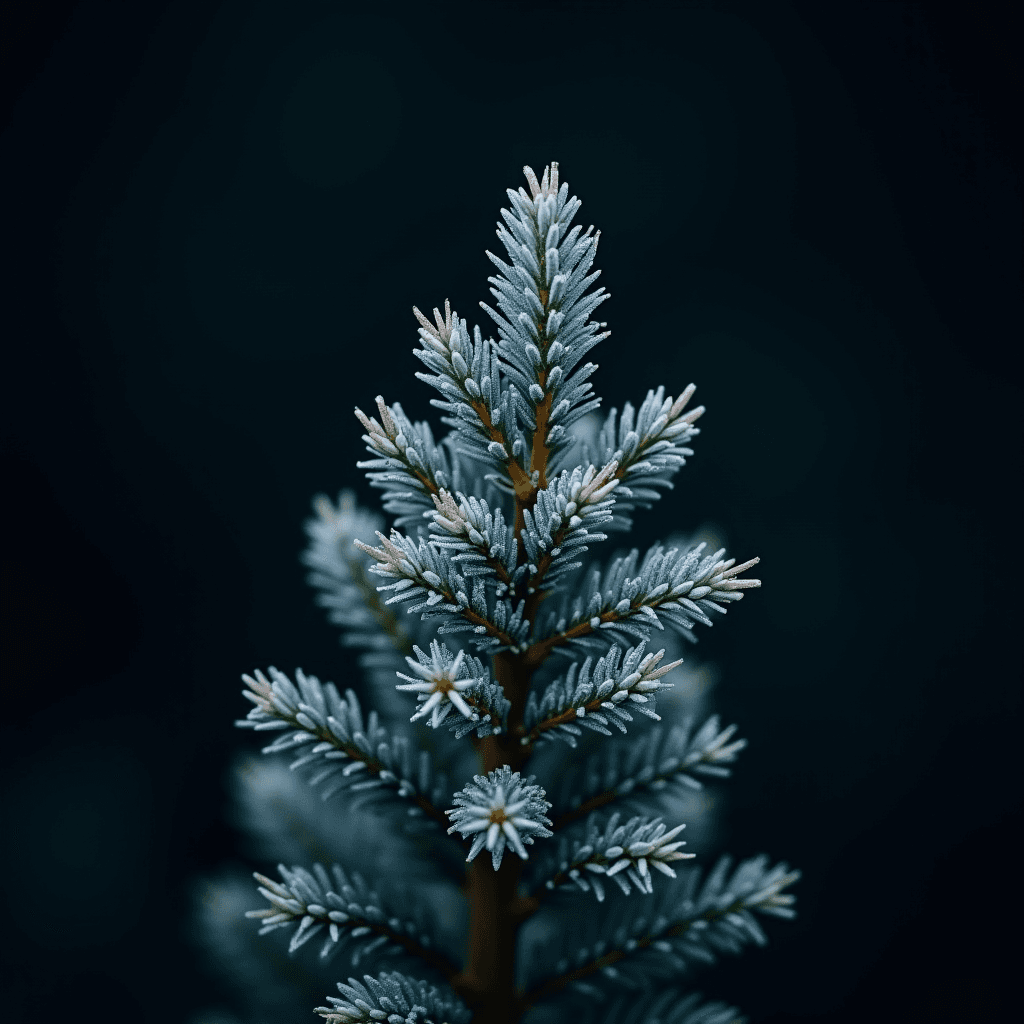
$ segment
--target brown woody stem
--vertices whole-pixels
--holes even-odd
[[[485,854],[473,861],[468,869],[467,883],[471,918],[469,944],[465,969],[451,983],[479,1020],[494,1024],[517,1024],[527,1007],[514,986],[515,945],[519,926],[537,909],[538,901],[518,894],[522,862],[507,850],[499,871],[494,871]],[[500,653],[493,657],[493,675],[511,704],[506,733],[485,738],[476,745],[484,773],[508,764],[513,771],[521,770],[529,757],[531,746],[522,743],[524,711],[533,673],[549,652],[551,644],[540,657],[534,655],[532,647],[522,654]],[[528,473],[511,457],[506,465],[515,494],[514,532],[522,556],[521,536],[525,525],[524,511],[533,504],[537,490],[547,486],[548,427],[552,406],[552,395],[546,393],[536,409]],[[493,424],[484,401],[471,403],[492,440],[508,445],[503,432]],[[527,596],[524,617],[532,623],[545,593],[539,590]],[[539,291],[544,312],[538,325],[541,350],[546,352],[544,330],[548,309],[548,291]],[[543,389],[546,383],[546,371],[540,371],[539,382]],[[544,253],[540,254],[542,276]]]
[[[474,1013],[474,1019],[495,1024],[517,1024],[522,1014],[521,1000],[515,991],[514,981],[516,940],[519,922],[514,911],[522,862],[508,850],[499,870],[495,871],[486,852],[471,863],[468,872],[468,890],[471,909],[470,935],[465,968],[450,984]]]
[[[506,850],[500,869],[495,871],[485,850],[470,865],[466,876],[471,918],[469,941],[464,969],[451,983],[479,1020],[501,1024],[516,1024],[524,1010],[514,987],[515,948],[518,929],[532,909],[532,904],[523,901],[518,892],[522,863],[512,850]],[[506,764],[517,772],[524,766],[530,751],[520,743],[515,729],[522,721],[532,673],[520,657],[504,652],[493,656],[493,674],[511,703],[508,732],[484,738],[477,746],[483,772],[490,772]]]
[[[548,422],[552,409],[552,394],[547,392],[537,407],[535,413],[536,428],[533,435],[530,466],[531,470],[539,473],[537,488],[542,489],[547,486],[546,470],[549,450],[546,443],[548,432]],[[547,371],[541,371],[538,376],[539,383],[542,389],[546,386]]]
[[[594,631],[595,627],[591,626],[589,620],[580,623],[565,632],[556,634],[530,646],[523,656],[531,668],[539,667],[555,647],[563,645],[575,639],[588,635]],[[619,618],[614,611],[605,611],[599,617],[602,623]]]

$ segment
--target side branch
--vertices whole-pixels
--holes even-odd
[[[705,406],[699,406],[683,415],[683,411],[696,390],[696,386],[690,383],[675,401],[665,400],[660,413],[641,436],[627,430],[620,446],[614,455],[619,461],[616,478],[623,481],[630,475],[630,471],[649,456],[658,453],[663,460],[668,452],[677,447],[680,454],[693,454],[681,446],[695,434],[700,432],[693,429],[693,425],[706,411]]]
[[[665,649],[644,656],[646,642],[626,650],[620,664],[621,649],[616,644],[594,664],[590,656],[581,665],[573,663],[564,679],[554,680],[541,695],[531,693],[527,703],[524,724],[519,733],[523,745],[531,745],[544,735],[556,736],[574,746],[582,726],[608,736],[612,735],[608,726],[613,725],[623,733],[627,732],[626,723],[633,720],[630,710],[660,720],[655,710],[657,693],[675,684],[662,678],[680,664],[681,660],[662,665]]]
[[[709,876],[696,898],[685,898],[672,910],[658,914],[652,930],[631,937],[623,948],[613,949],[566,973],[549,979],[523,995],[524,1008],[553,997],[565,988],[624,961],[633,963],[648,977],[663,975],[666,969],[674,975],[686,967],[687,959],[713,963],[719,950],[726,949],[737,953],[742,943],[753,941],[762,946],[767,940],[751,911],[792,918],[794,897],[781,891],[801,876],[783,864],[767,870],[767,857],[756,857],[740,865],[730,879],[726,877],[731,860],[723,858]]]
[[[355,559],[345,556],[345,562],[349,569],[351,578],[359,592],[365,606],[399,653],[407,657],[412,655],[413,650],[411,641],[394,612],[383,603],[373,581],[369,579],[363,564]]]
[[[425,600],[409,609],[430,614],[448,614],[462,618],[478,637],[487,636],[505,648],[517,649],[518,642],[512,633],[521,627],[522,614],[506,615],[500,600],[497,607],[506,618],[507,629],[489,619],[482,584],[472,587],[456,573],[436,549],[422,539],[418,544],[393,529],[390,539],[377,532],[382,547],[374,548],[358,540],[354,543],[378,562],[373,571],[396,582],[378,589],[397,591],[386,603],[402,602],[423,596]]]
[[[334,865],[334,882],[319,863],[312,872],[299,868],[279,868],[284,884],[258,873],[253,875],[260,884],[259,892],[271,903],[269,907],[246,912],[246,917],[261,921],[261,934],[296,923],[300,925],[292,938],[288,952],[294,952],[324,928],[328,929],[328,938],[321,951],[321,959],[330,956],[339,945],[364,938],[363,953],[387,945],[396,946],[430,966],[450,981],[458,972],[458,967],[443,954],[427,945],[428,937],[415,935],[418,930],[412,922],[406,922],[406,931],[399,930],[402,921],[381,906],[375,894],[356,876],[347,877],[342,869]]]
[[[601,779],[601,788],[587,796],[578,805],[555,815],[554,828],[560,832],[597,809],[617,800],[635,801],[645,793],[659,792],[668,784],[680,784],[699,791],[703,785],[697,776],[727,777],[730,773],[729,765],[735,762],[738,754],[746,745],[746,739],[733,739],[738,728],[734,724],[722,729],[717,715],[713,715],[692,735],[690,722],[675,726],[667,734],[656,728],[643,746],[630,744],[622,752],[624,756],[615,760],[616,770],[610,779],[605,772],[599,775],[595,772],[602,755],[594,755],[582,769],[583,778]],[[566,781],[571,791],[585,794],[593,788],[573,774]]]
[[[528,583],[529,594],[541,593],[553,565],[564,562],[559,556],[565,554],[567,547],[572,547],[577,555],[587,551],[584,539],[588,541],[606,539],[603,533],[590,534],[587,529],[611,519],[612,493],[619,483],[615,475],[618,465],[614,459],[598,470],[592,465],[580,475],[578,470],[572,473],[563,473],[548,493],[554,498],[554,506],[534,511],[534,518],[538,528],[546,527],[548,535],[543,537],[543,550],[535,552]],[[548,514],[548,524],[539,521],[538,511]]]
[[[637,577],[631,581],[623,572],[616,588],[607,594],[597,589],[592,597],[589,617],[578,616],[575,623],[530,646],[524,656],[531,668],[539,667],[555,648],[586,638],[602,628],[607,629],[628,623],[641,629],[662,628],[659,613],[680,629],[687,632],[696,621],[712,625],[708,612],[725,612],[722,602],[730,603],[741,599],[743,590],[760,587],[760,579],[735,579],[736,574],[757,565],[758,557],[734,567],[734,559],[720,561],[721,551],[697,564],[703,545],[680,558],[674,551],[666,553],[658,546],[648,553]]]
[[[502,393],[500,386],[500,367],[493,347],[475,328],[471,339],[466,321],[459,319],[446,299],[444,316],[435,307],[433,324],[414,306],[413,312],[421,326],[419,332],[423,348],[413,352],[434,373],[417,373],[417,377],[439,390],[444,397],[432,402],[454,417],[445,420],[478,455],[504,466],[518,499],[525,500],[534,488],[529,476],[518,462],[515,431],[508,429],[515,416],[508,393]]]
[[[352,761],[349,769],[354,768],[357,764],[363,767],[370,778],[378,780],[383,784],[393,785],[397,780],[391,769],[376,757],[368,754],[352,743],[344,743],[338,740],[329,729],[317,727],[305,731],[321,743],[329,744],[333,749]],[[398,793],[415,804],[426,817],[442,825],[447,829],[449,823],[443,812],[421,794],[403,792],[403,787],[399,786]],[[298,728],[303,727],[296,721]]]
[[[388,787],[407,800],[424,816],[447,829],[449,822],[443,812],[421,792],[403,770],[404,739],[393,737],[379,725],[375,728],[364,723],[355,695],[349,690],[343,702],[331,683],[325,686],[315,677],[297,672],[298,689],[284,674],[270,668],[273,683],[257,670],[254,676],[242,676],[248,688],[242,693],[256,705],[237,725],[262,731],[289,729],[295,730],[265,748],[264,753],[282,752],[315,745],[291,764],[292,769],[316,763],[319,769],[310,780],[311,786],[330,781],[324,791],[325,797],[345,787],[359,791],[379,787]],[[348,761],[344,768],[338,761]]]
[[[427,494],[436,495],[440,489],[437,482],[424,466],[420,453],[410,446],[409,441],[399,429],[381,395],[375,399],[383,423],[379,423],[375,417],[367,417],[357,406],[354,413],[368,433],[362,437],[374,453],[399,464],[402,470],[417,480]]]
[[[517,568],[518,543],[509,531],[500,506],[492,513],[485,500],[460,496],[458,503],[448,491],[442,489],[439,495],[433,497],[435,509],[430,526],[433,545],[454,552],[453,560],[462,563],[464,572],[475,576],[480,575],[479,567],[483,566],[491,572],[497,582],[497,596],[513,591],[518,580],[525,575],[526,568]]]
[[[623,621],[638,611],[640,606],[631,606],[621,613],[614,610],[605,612],[560,633],[555,634],[531,646],[526,653],[526,658],[531,667],[538,668],[556,647],[563,646],[593,633],[603,625]]]
[[[694,854],[683,853],[678,850],[686,842],[675,838],[686,826],[681,824],[670,830],[660,818],[635,817],[624,824],[619,824],[620,814],[615,813],[606,821],[600,821],[596,815],[588,823],[586,833],[568,843],[566,835],[560,837],[556,863],[561,866],[547,880],[536,883],[531,890],[531,899],[537,902],[546,890],[566,889],[572,891],[593,892],[600,903],[605,899],[604,880],[612,879],[627,896],[631,891],[631,883],[642,893],[653,894],[653,878],[651,868],[672,879],[678,878],[670,862],[695,858]]]
[[[695,391],[695,385],[689,384],[676,400],[666,395],[663,387],[650,391],[637,410],[627,401],[620,414],[615,408],[610,411],[596,441],[594,458],[619,460],[616,478],[620,483],[614,529],[629,530],[631,526],[630,513],[639,508],[649,508],[660,496],[660,491],[673,487],[672,478],[694,453],[689,445],[700,430],[694,424],[704,412],[703,406],[684,411]]]
[[[522,1000],[522,1005],[527,1008],[552,997],[569,985],[617,963],[629,955],[625,950],[613,950],[563,975],[550,979],[525,994]],[[643,950],[663,936],[646,936],[638,940],[632,950]],[[680,934],[686,927],[680,925]]]
[[[371,535],[380,522],[378,517],[359,507],[351,490],[340,493],[337,506],[326,496],[320,495],[312,502],[317,517],[306,522],[306,530],[311,542],[302,556],[302,562],[312,571],[307,581],[319,591],[318,604],[328,610],[329,620],[343,628],[343,644],[380,652],[390,647],[406,656],[412,654],[412,643],[392,610],[386,608],[367,572],[367,562],[351,549],[355,537]]]

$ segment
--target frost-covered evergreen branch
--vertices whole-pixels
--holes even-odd
[[[636,508],[648,508],[660,497],[659,490],[673,487],[671,478],[694,452],[686,445],[700,430],[692,424],[706,411],[703,406],[684,411],[696,389],[692,382],[675,400],[666,396],[663,386],[649,392],[638,411],[627,401],[620,417],[613,407],[601,428],[593,453],[585,444],[582,456],[596,462],[617,461],[616,479],[620,481],[614,519],[609,529],[628,530],[632,524],[628,513]]]
[[[612,492],[619,482],[612,477],[618,465],[613,460],[598,471],[593,466],[563,471],[552,484],[536,493],[533,508],[522,508],[521,537],[509,528],[499,508],[492,513],[486,502],[459,494],[458,502],[444,490],[434,500],[436,511],[430,526],[433,546],[452,553],[451,562],[458,562],[462,573],[494,584],[496,596],[519,592],[537,596],[542,587],[551,588],[564,575],[582,566],[577,559],[588,550],[588,544],[606,539],[606,535],[594,529],[612,519]],[[518,564],[520,541],[527,561]]]
[[[330,874],[321,864],[314,864],[311,872],[300,867],[287,868],[279,864],[280,883],[257,872],[253,875],[260,884],[259,892],[270,903],[269,907],[246,912],[246,916],[261,921],[260,934],[298,924],[289,944],[289,952],[294,952],[326,928],[328,933],[319,953],[321,959],[328,960],[346,945],[352,946],[351,965],[355,968],[362,959],[371,955],[403,952],[420,960],[446,977],[454,976],[458,967],[435,949],[422,912],[419,920],[401,918],[386,906],[360,875],[354,872],[347,875],[339,865],[332,865]]]
[[[631,893],[630,882],[642,893],[651,894],[653,890],[652,868],[671,878],[677,878],[676,872],[668,865],[674,861],[693,858],[695,854],[678,852],[685,841],[672,841],[687,826],[680,824],[670,830],[659,818],[634,817],[624,824],[619,824],[620,814],[615,813],[606,819],[594,814],[588,821],[585,834],[571,839],[564,835],[559,838],[557,871],[542,883],[546,890],[565,889],[571,891],[592,892],[600,903],[605,899],[604,879],[612,878],[626,896]]]
[[[591,397],[588,379],[597,367],[590,362],[576,369],[583,356],[608,335],[597,331],[607,325],[589,321],[590,314],[608,297],[603,288],[587,292],[601,272],[590,273],[601,233],[569,226],[581,205],[576,196],[569,200],[567,184],[559,186],[557,165],[549,166],[538,181],[531,169],[526,172],[530,192],[507,190],[512,210],[502,209],[497,232],[511,263],[487,252],[499,275],[488,279],[500,312],[480,303],[499,327],[498,350],[510,388],[517,397],[516,414],[532,436],[528,452],[523,437],[516,437],[512,452],[539,489],[547,486],[546,471],[549,458],[571,443],[568,427],[599,404],[599,399]]]
[[[721,730],[718,715],[712,715],[696,733],[692,732],[693,721],[689,720],[668,730],[655,729],[642,744],[620,740],[605,745],[582,766],[571,770],[562,779],[561,792],[556,800],[555,830],[559,831],[598,808],[618,800],[633,802],[660,796],[671,787],[680,785],[693,789],[703,788],[698,775],[722,778],[731,774],[728,766],[748,743],[744,738],[730,742],[737,728],[734,724]]]
[[[475,729],[477,738],[498,734],[506,727],[509,704],[500,687],[490,683],[489,673],[479,660],[460,651],[454,657],[444,645],[432,640],[429,655],[415,646],[416,659],[406,659],[415,676],[397,673],[408,682],[395,688],[401,691],[415,692],[421,705],[410,720],[414,721],[431,713],[430,725],[433,729],[446,720],[454,706],[465,720],[448,720],[458,739]]]
[[[608,539],[604,533],[590,531],[611,521],[614,498],[610,495],[619,483],[614,475],[619,464],[612,459],[599,472],[592,464],[584,471],[582,465],[571,471],[564,470],[550,486],[538,492],[533,508],[524,510],[523,542],[529,561],[528,592],[532,594],[555,585],[561,577],[583,565],[576,559],[587,551],[590,543]]]
[[[439,390],[445,399],[430,402],[450,414],[441,420],[454,430],[459,452],[491,469],[500,469],[507,477],[509,488],[521,496],[529,495],[533,489],[531,479],[516,457],[523,448],[522,434],[516,423],[516,405],[523,406],[518,392],[510,388],[503,389],[495,345],[483,340],[479,328],[475,328],[471,340],[466,321],[457,318],[446,299],[444,318],[435,307],[433,324],[414,306],[413,311],[421,326],[419,333],[424,347],[413,352],[434,374],[417,372],[416,376]]]
[[[354,540],[371,539],[383,525],[383,518],[368,513],[357,505],[353,491],[342,491],[336,507],[326,496],[320,495],[313,502],[318,517],[307,521],[306,531],[312,542],[301,560],[312,570],[308,583],[320,591],[317,603],[329,609],[330,621],[343,627],[345,645],[372,650],[397,650],[407,654],[411,649],[409,639],[393,612],[386,608],[367,572],[370,562],[355,549]]]
[[[627,732],[625,723],[633,720],[624,705],[628,704],[635,710],[655,720],[661,719],[654,711],[657,691],[673,686],[672,682],[662,681],[662,677],[682,663],[680,659],[662,667],[663,650],[644,656],[645,642],[638,645],[624,654],[615,645],[594,664],[588,656],[581,665],[574,663],[564,678],[553,681],[539,698],[535,692],[530,694],[525,711],[523,744],[535,742],[539,738],[556,737],[564,740],[574,747],[582,726],[605,735],[613,735],[606,725],[613,724],[623,733]]]
[[[514,606],[510,598],[489,595],[482,579],[478,576],[463,575],[444,550],[422,538],[415,540],[393,529],[389,539],[378,533],[381,546],[377,549],[356,541],[356,545],[378,561],[370,571],[395,582],[379,587],[380,591],[396,591],[386,604],[423,598],[407,610],[411,613],[419,612],[423,617],[443,617],[447,620],[437,631],[443,634],[470,632],[474,634],[471,639],[478,648],[493,653],[507,649],[518,653],[526,641],[530,624],[523,619],[523,601]]]
[[[433,498],[436,510],[430,525],[433,546],[451,553],[451,561],[458,564],[466,577],[480,577],[495,584],[496,595],[500,597],[513,590],[527,572],[527,567],[518,565],[518,540],[506,522],[500,508],[492,513],[485,500],[458,494],[458,503],[448,491],[442,490]]]
[[[663,992],[616,1000],[608,1009],[595,1020],[594,1024],[747,1024],[747,1018],[743,1017],[736,1008],[717,1001],[701,1003],[700,993],[685,994],[678,989],[670,989]]]
[[[675,977],[697,965],[713,964],[721,953],[739,953],[745,944],[763,945],[767,940],[753,913],[792,918],[794,897],[781,891],[800,878],[783,863],[769,869],[767,857],[761,856],[744,861],[730,875],[731,858],[723,856],[702,885],[700,869],[693,869],[662,898],[649,913],[635,913],[636,901],[618,900],[604,916],[579,918],[583,925],[582,946],[556,963],[554,974],[528,990],[524,1001],[529,1006],[550,998],[569,986],[594,996],[606,996],[609,982],[615,987],[644,987],[656,981]]]
[[[317,769],[309,779],[310,785],[323,785],[323,799],[344,790],[362,797],[397,796],[409,801],[408,815],[422,815],[447,827],[448,823],[437,805],[444,797],[444,778],[436,775],[428,752],[422,750],[415,761],[407,738],[394,735],[378,723],[376,711],[364,721],[358,699],[351,689],[342,700],[333,684],[321,684],[317,678],[297,670],[295,685],[284,674],[271,666],[269,679],[257,669],[255,676],[242,676],[248,688],[242,693],[256,705],[237,726],[263,730],[292,729],[263,750],[266,754],[302,748],[291,769],[312,765]]]
[[[328,1024],[374,1024],[385,1021],[389,1024],[467,1024],[471,1015],[453,996],[423,982],[411,979],[397,972],[383,972],[376,978],[366,975],[361,983],[353,978],[348,978],[348,984],[338,983],[338,988],[343,998],[327,997],[330,1007],[317,1007],[315,1012],[323,1016]]]
[[[459,488],[462,484],[458,462],[453,462],[442,446],[436,444],[429,424],[422,422],[413,425],[397,402],[389,408],[379,394],[375,400],[381,420],[366,416],[357,406],[355,414],[367,432],[363,437],[369,451],[375,458],[357,463],[357,467],[369,470],[367,476],[373,486],[384,491],[384,509],[396,516],[395,525],[420,524],[422,513],[432,507],[432,497],[442,488]]]
[[[551,651],[576,642],[588,642],[598,630],[610,630],[643,639],[648,638],[651,628],[664,629],[665,622],[691,641],[696,641],[692,629],[696,622],[711,626],[711,613],[725,614],[725,604],[741,600],[743,589],[760,587],[760,580],[735,578],[759,562],[758,557],[735,566],[735,559],[723,560],[724,548],[702,559],[703,542],[687,553],[654,545],[637,566],[638,550],[614,560],[603,575],[595,569],[584,596],[576,598],[567,614],[561,614],[549,635],[531,647],[529,657],[530,663],[540,665]]]

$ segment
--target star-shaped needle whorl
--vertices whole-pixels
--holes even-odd
[[[458,830],[464,838],[475,835],[467,860],[471,862],[485,846],[491,853],[494,870],[499,868],[506,845],[510,845],[523,860],[528,857],[524,844],[532,844],[536,836],[549,837],[553,834],[546,826],[552,823],[545,815],[552,805],[544,799],[545,789],[533,783],[534,775],[522,780],[519,772],[513,773],[508,765],[477,777],[453,798],[457,806],[444,812],[454,821],[449,833]]]
[[[396,686],[397,690],[417,693],[420,704],[410,721],[416,721],[431,712],[430,726],[435,728],[447,717],[453,706],[470,721],[477,721],[481,716],[466,701],[461,694],[472,689],[487,679],[487,674],[480,661],[460,650],[454,657],[444,644],[432,640],[429,655],[414,645],[417,661],[407,656],[406,660],[415,676],[397,673],[400,678],[408,680],[406,684]]]

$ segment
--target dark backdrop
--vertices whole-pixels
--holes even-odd
[[[702,639],[701,652],[723,667],[716,706],[751,739],[730,792],[724,844],[741,856],[763,850],[803,867],[798,922],[773,928],[773,945],[716,968],[700,985],[765,1021],[951,1021],[1003,1019],[1018,902],[1016,749],[1020,668],[1016,557],[1020,509],[1020,211],[1009,6],[883,3],[483,4],[179,3],[5,6],[3,178],[4,300],[4,781],[5,1003],[25,1022],[102,1009],[106,1020],[181,1021],[221,996],[183,936],[192,880],[234,855],[236,835],[223,824],[225,764],[244,739],[230,724],[244,710],[237,675],[258,665],[300,666],[345,683],[348,663],[305,588],[297,557],[310,495],[360,484],[358,429],[350,410],[381,391],[423,417],[429,395],[414,380],[412,306],[451,301],[476,321],[504,187],[521,185],[521,166],[556,159],[601,237],[612,339],[599,349],[596,388],[609,407],[663,382],[673,394],[692,378],[710,412],[680,489],[640,523],[639,540],[713,521],[738,555],[760,554],[765,588]]]

